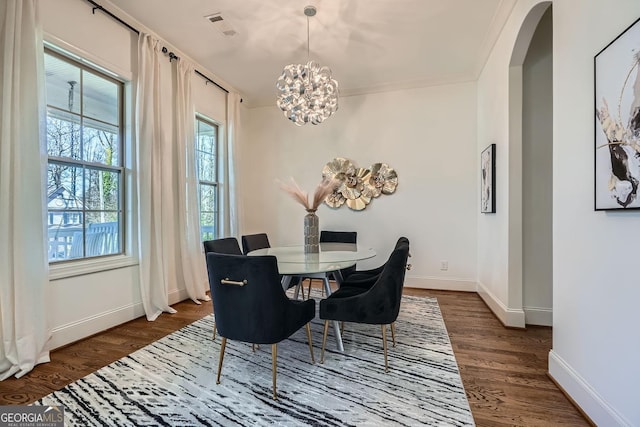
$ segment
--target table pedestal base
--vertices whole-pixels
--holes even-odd
[[[304,278],[313,279],[319,279],[323,280],[324,287],[326,296],[331,295],[331,289],[328,276],[329,276],[329,273],[308,273],[310,274],[305,274]],[[340,326],[338,321],[333,321],[334,334],[336,341],[338,351],[344,352],[344,349],[341,335]],[[291,281],[292,277],[288,275],[284,275],[282,279],[282,284],[285,291],[287,290]],[[296,288],[294,294],[294,299],[298,299],[299,292],[302,285],[302,279],[299,284]]]

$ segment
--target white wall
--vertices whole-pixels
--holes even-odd
[[[478,214],[478,292],[502,322],[509,326],[524,327],[525,323],[522,296],[522,95],[522,64],[538,21],[528,26],[528,38],[520,35],[523,22],[534,5],[545,2],[534,0],[520,0],[515,6],[492,51],[478,80],[478,125],[477,156],[489,144],[496,143],[496,214]],[[511,86],[520,87],[520,91],[510,91]],[[514,58],[514,46],[519,46],[519,50]],[[545,11],[540,5],[538,17]]]
[[[106,262],[98,260],[51,267],[50,324],[53,330],[51,346],[55,348],[143,315],[138,278],[136,226],[135,170],[130,170],[128,183],[131,194],[127,199],[126,210],[129,221],[127,232],[127,255],[109,258]],[[99,11],[92,15],[92,6],[83,0],[40,1],[45,40],[84,58],[118,75],[125,82],[129,100],[126,123],[129,140],[134,127],[130,98],[135,91],[134,85],[137,60],[137,35]],[[221,133],[225,131],[226,111],[226,98],[223,92],[199,77],[194,75],[192,89],[196,110],[221,124]],[[162,91],[166,101],[162,104],[163,124],[165,135],[172,135],[171,114],[171,63],[161,61],[161,71],[165,82]],[[186,298],[186,290],[175,285],[168,288],[171,304]],[[139,29],[145,29],[105,0],[101,4]],[[130,167],[133,162],[132,153],[128,150],[129,156],[126,160]],[[181,57],[185,56],[167,44]],[[208,71],[198,67],[199,71]]]
[[[294,176],[303,187],[312,190],[319,180],[323,164],[337,156],[349,157],[362,166],[385,161],[398,171],[399,185],[396,194],[375,199],[365,211],[332,210],[323,205],[319,213],[322,228],[358,230],[360,242],[373,246],[381,256],[364,264],[378,265],[388,254],[400,234],[411,238],[414,269],[408,272],[407,285],[473,289],[477,277],[482,292],[506,320],[520,317],[523,308],[509,286],[510,233],[509,164],[510,152],[509,65],[520,27],[537,0],[518,1],[477,83],[460,84],[342,98],[339,112],[320,126],[299,128],[288,122],[275,107],[243,111],[245,138],[238,155],[242,233],[268,231],[275,245],[301,242],[303,210],[278,189],[273,179]],[[557,0],[554,4],[554,55],[553,250],[554,340],[548,371],[598,425],[640,425],[637,386],[640,381],[640,337],[635,306],[640,299],[640,287],[633,267],[637,264],[637,243],[640,239],[639,214],[635,212],[593,212],[593,56],[640,15],[640,3],[636,0]],[[55,347],[141,315],[136,263],[104,272],[54,280],[50,305]],[[41,1],[45,32],[52,38],[89,55],[91,59],[125,77],[134,75],[135,37],[130,32],[99,12],[92,16],[90,6],[82,0]],[[497,214],[478,215],[478,168],[480,151],[491,143],[497,143]],[[449,261],[449,271],[439,271],[441,259]],[[200,108],[221,112],[220,105]],[[173,289],[174,299],[182,290]]]
[[[543,16],[533,36],[523,65],[522,148],[523,258],[523,307],[526,324],[552,326],[552,159],[553,151],[552,30],[552,8],[548,8]]]
[[[356,230],[359,242],[374,247],[379,256],[358,265],[363,268],[379,265],[386,260],[398,237],[404,235],[410,238],[413,269],[407,273],[406,286],[424,286],[475,291],[476,265],[476,213],[478,209],[478,160],[474,151],[476,136],[476,83],[466,83],[340,98],[340,108],[336,114],[318,126],[297,127],[285,118],[276,106],[247,110],[245,144],[241,147],[239,168],[242,178],[241,197],[243,205],[241,233],[268,232],[272,244],[301,244],[304,210],[276,185],[275,179],[285,180],[292,176],[302,187],[311,193],[320,180],[323,166],[335,157],[349,158],[363,168],[377,162],[387,163],[397,171],[399,182],[396,193],[372,200],[365,210],[356,213],[345,206],[334,210],[323,204],[318,211],[321,229]],[[449,269],[441,272],[439,263],[444,260],[448,261]]]
[[[139,290],[137,261],[130,257],[117,257],[116,268],[106,272],[90,274],[72,273],[80,275],[70,277],[70,265],[58,265],[51,269],[50,324],[53,329],[51,345],[55,348],[139,316],[143,314]],[[45,39],[60,47],[79,55],[119,75],[124,81],[132,82],[134,68],[132,48],[135,53],[135,34],[102,14],[91,15],[91,6],[79,0],[62,0],[54,2],[40,2]],[[128,199],[127,214],[132,215],[133,200]],[[135,246],[130,238],[127,244],[130,251]],[[133,92],[129,83],[126,89],[129,95]],[[87,265],[86,272],[95,270]],[[127,117],[130,123],[131,115],[129,111]]]
[[[639,214],[635,212],[597,212],[593,211],[594,143],[593,56],[640,15],[640,3],[636,0],[558,0],[553,3],[553,314],[553,348],[549,357],[549,373],[598,426],[640,425],[637,385],[640,381],[640,336],[637,325],[637,303],[640,299],[640,289],[634,267],[637,263],[637,243],[640,239]],[[478,81],[478,152],[490,142],[498,143],[498,214],[491,216],[481,216],[478,223],[479,287],[489,302],[506,319],[518,309],[509,280],[509,253],[517,249],[510,246],[510,222],[509,213],[510,197],[508,175],[509,151],[518,150],[509,131],[512,122],[510,101],[518,100],[509,91],[510,65],[521,27],[532,10],[538,11],[543,2],[535,0],[521,0],[516,5]]]
[[[554,2],[554,66],[554,217],[554,261],[553,290],[554,296],[553,349],[550,355],[549,371],[598,425],[640,425],[640,395],[637,388],[640,381],[640,332],[637,312],[640,299],[640,283],[636,270],[640,237],[640,215],[638,211],[618,212],[594,212],[594,84],[593,57],[640,16],[640,3],[636,0],[565,0]]]

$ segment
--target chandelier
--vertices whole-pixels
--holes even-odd
[[[299,127],[308,123],[316,125],[321,123],[335,112],[338,108],[338,83],[331,75],[331,70],[326,66],[320,66],[316,61],[309,61],[305,64],[292,64],[285,66],[283,72],[275,84],[278,91],[277,106],[283,111],[285,116]],[[315,16],[317,9],[313,6],[306,6],[303,11],[307,18],[307,55],[309,58],[309,17]]]

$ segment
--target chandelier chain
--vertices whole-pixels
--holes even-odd
[[[307,60],[311,59],[310,58],[310,32],[309,25],[310,27],[309,20],[309,16],[306,16],[307,20]]]

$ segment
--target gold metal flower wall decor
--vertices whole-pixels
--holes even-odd
[[[383,163],[375,163],[366,169],[358,167],[349,159],[338,157],[327,163],[322,170],[323,179],[332,179],[337,184],[324,201],[327,205],[333,208],[338,208],[345,203],[350,209],[358,211],[365,209],[372,199],[378,197],[382,194],[387,195],[394,193],[398,184],[398,178],[394,169]]]

